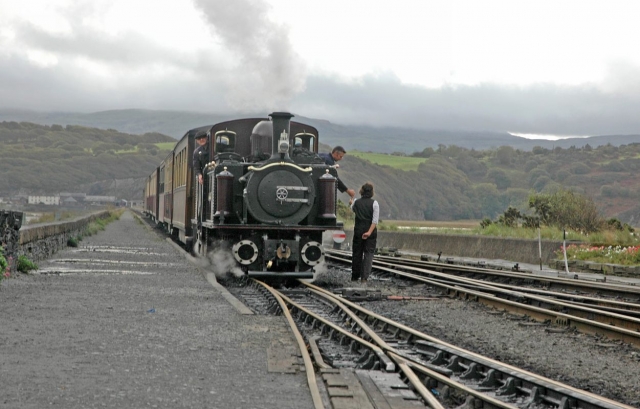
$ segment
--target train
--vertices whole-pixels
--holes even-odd
[[[274,112],[263,118],[235,119],[192,129],[186,132],[173,149],[145,180],[143,211],[159,227],[197,256],[206,256],[213,251],[230,251],[244,275],[256,277],[313,278],[316,267],[325,259],[322,238],[324,231],[342,229],[342,223],[337,218],[337,166],[328,166],[318,154],[319,134],[315,127],[291,120],[295,116],[287,112]],[[209,160],[203,172],[203,184],[199,183],[194,172],[193,153],[196,147],[195,136],[206,132]]]

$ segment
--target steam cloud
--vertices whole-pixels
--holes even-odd
[[[245,110],[279,109],[286,110],[292,97],[304,90],[306,73],[304,61],[294,50],[289,40],[287,28],[268,19],[269,6],[263,0],[239,0],[231,2],[226,0],[196,0],[195,5],[201,9],[211,25],[211,29],[223,42],[229,51],[228,56],[229,60],[238,59],[234,75],[227,77],[227,101],[234,109]]]
[[[238,266],[237,262],[229,249],[217,248],[209,253],[207,256],[211,264],[210,264],[217,279],[223,279],[227,274],[231,274],[236,277],[241,277],[245,274]]]

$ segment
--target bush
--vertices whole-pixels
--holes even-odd
[[[3,278],[8,278],[10,273],[9,272],[9,266],[8,262],[4,256],[1,246],[0,248],[0,280],[1,282]]]
[[[72,247],[78,247],[78,239],[75,237],[70,237],[67,242],[67,246]]]
[[[548,226],[554,226],[562,229],[566,228],[584,233],[591,233],[599,231],[604,226],[604,221],[599,215],[595,204],[592,199],[578,193],[568,190],[560,189],[555,192],[550,194],[535,194],[530,196],[529,201],[529,207],[534,209],[535,215],[539,218],[541,223]]]
[[[23,255],[18,256],[17,269],[18,271],[23,273],[27,273],[32,270],[37,270],[38,268],[37,264],[36,264]]]

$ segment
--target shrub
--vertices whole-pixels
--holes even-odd
[[[484,229],[486,227],[487,227],[493,223],[491,219],[489,218],[484,218],[480,223],[481,228]]]
[[[17,270],[23,273],[27,273],[32,270],[37,270],[38,268],[37,264],[30,260],[25,256],[21,254],[18,258],[17,266]]]
[[[0,280],[1,282],[3,278],[8,278],[10,273],[9,272],[9,266],[8,262],[4,256],[1,246],[0,248]]]

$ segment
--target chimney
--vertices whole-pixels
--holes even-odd
[[[290,120],[294,115],[287,112],[274,112],[269,115],[271,117],[273,125],[272,154],[270,160],[277,159],[283,159],[288,158],[290,135]]]

